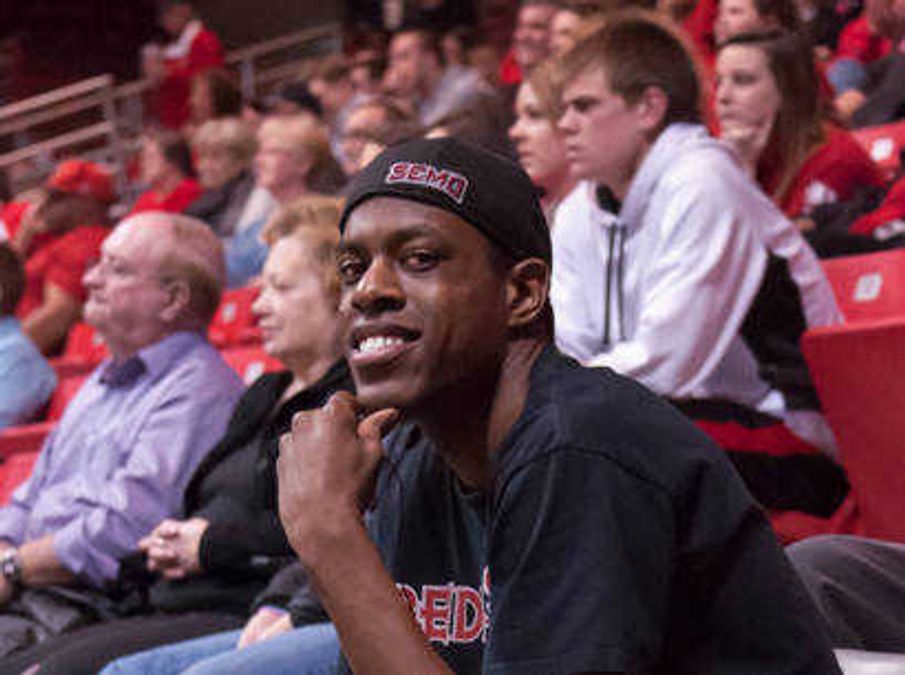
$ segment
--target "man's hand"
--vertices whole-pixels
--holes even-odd
[[[194,518],[184,521],[167,519],[161,522],[150,534],[139,541],[138,547],[148,555],[148,570],[158,572],[168,579],[174,580],[197,574],[201,571],[199,552],[201,539],[210,523],[204,518]]]
[[[316,554],[321,544],[332,540],[350,519],[358,519],[362,508],[372,496],[377,467],[383,451],[380,435],[399,419],[396,409],[384,409],[371,413],[359,422],[360,406],[352,394],[339,391],[320,409],[301,412],[295,415],[290,432],[280,439],[280,455],[277,464],[280,516],[290,542],[303,563],[310,560],[308,554]]]
[[[843,122],[849,122],[854,114],[866,101],[866,97],[862,92],[857,89],[850,89],[838,95],[834,101],[834,107],[837,114]]]
[[[292,629],[291,616],[287,611],[273,607],[266,606],[259,609],[247,622],[238,641],[237,648],[241,649],[250,645],[263,641]]]

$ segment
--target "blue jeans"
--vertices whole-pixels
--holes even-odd
[[[194,675],[219,675],[223,674],[256,675],[263,673],[270,675],[326,675],[336,672],[340,654],[338,638],[331,623],[320,623],[305,626],[238,650],[234,649],[241,634],[240,630],[221,633],[145,651],[118,659],[101,671],[101,675],[176,675],[183,673]]]

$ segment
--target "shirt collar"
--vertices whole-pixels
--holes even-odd
[[[101,382],[113,386],[125,386],[138,379],[142,374],[147,373],[153,378],[169,369],[174,360],[197,344],[205,341],[203,335],[195,331],[180,331],[169,335],[154,343],[140,350],[133,355],[122,360],[110,360],[102,367]]]

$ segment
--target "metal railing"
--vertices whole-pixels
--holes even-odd
[[[100,75],[0,107],[0,172],[6,172],[14,189],[26,186],[44,176],[59,158],[75,154],[107,164],[114,171],[120,188],[124,185],[126,156],[136,146],[138,137],[145,128],[147,117],[145,102],[152,85],[145,79],[116,86],[112,75]],[[298,31],[228,52],[225,58],[227,68],[236,73],[244,100],[248,101],[297,76],[300,63],[307,58],[338,50],[341,44],[340,25],[331,23]]]

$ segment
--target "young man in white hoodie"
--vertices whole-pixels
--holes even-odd
[[[558,347],[587,365],[606,366],[634,378],[719,431],[734,460],[755,495],[766,507],[800,509],[823,515],[831,512],[846,489],[844,475],[821,450],[832,452],[833,442],[797,344],[804,328],[834,323],[842,318],[818,261],[797,231],[740,168],[730,149],[711,137],[701,123],[699,82],[693,58],[669,25],[652,15],[631,11],[616,17],[569,53],[563,61],[563,114],[560,120],[572,172],[584,180],[560,206],[553,232],[554,258],[552,289]]]

